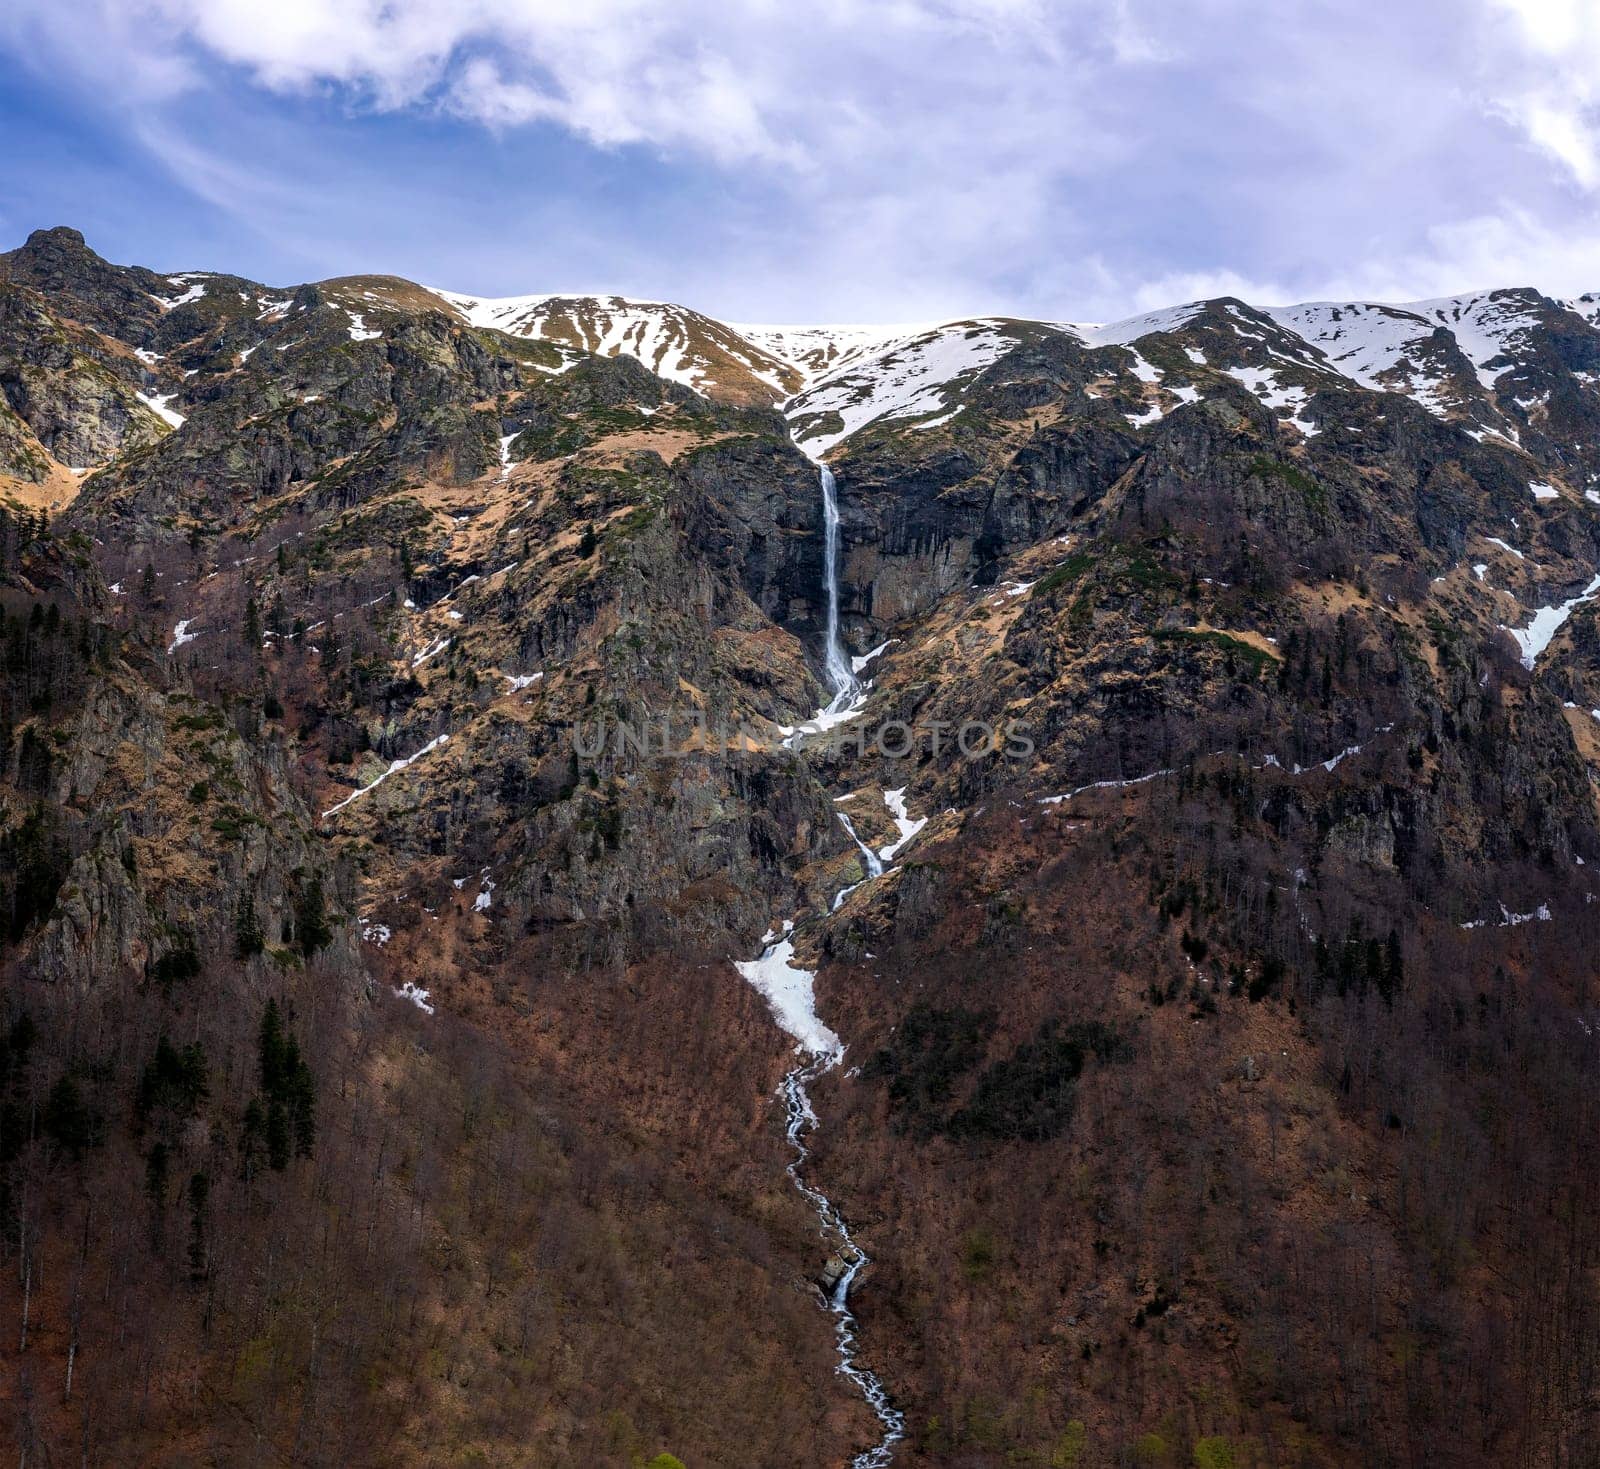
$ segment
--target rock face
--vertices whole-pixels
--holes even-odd
[[[163,310],[155,297],[172,283],[146,270],[113,266],[88,248],[81,232],[69,227],[34,230],[22,247],[0,256],[0,277],[13,285],[26,287],[58,304],[62,312],[70,318],[114,338],[142,345],[150,338]]]
[[[41,478],[50,459],[61,465],[82,468],[100,466],[120,453],[153,445],[169,431],[158,415],[138,397],[138,387],[151,375],[131,353],[97,334],[72,327],[52,317],[30,293],[0,289],[0,394],[43,455],[24,456],[17,478]]]
[[[643,1461],[670,1440],[687,1462],[791,1463],[799,1447],[844,1461],[871,1429],[807,1281],[832,1289],[852,1262],[827,1253],[781,1175],[786,1156],[770,1103],[788,1045],[729,961],[790,920],[798,974],[849,1062],[819,1079],[811,1166],[873,1263],[852,1307],[920,1463],[1385,1462],[1414,1457],[1419,1423],[1445,1462],[1581,1463],[1587,1362],[1496,1347],[1546,1338],[1544,1313],[1587,1320],[1595,1201],[1571,1178],[1591,1089],[1591,873],[1600,864],[1600,334],[1592,301],[1557,302],[1523,289],[1407,306],[1258,307],[1228,297],[1097,328],[983,318],[910,330],[747,328],[620,297],[485,302],[374,275],[282,288],[196,271],[171,277],[105,263],[71,230],[42,231],[0,260],[0,485],[54,485],[92,469],[51,527],[8,512],[0,535],[7,679],[0,709],[9,964],[19,984],[105,1005],[220,974],[218,1011],[278,986],[362,1037],[343,1057],[339,1135],[435,1253],[417,1280],[416,1320],[449,1324],[495,1392],[462,1391],[473,1371],[364,1357],[353,1392],[399,1462],[438,1462],[441,1439],[394,1405],[450,1414],[451,1451],[492,1461],[536,1443],[557,1462]],[[842,636],[861,664],[860,706],[825,729],[802,727],[827,697],[818,676],[826,605],[820,471],[824,453],[838,479]],[[205,1378],[242,1422],[307,1421],[271,1394],[258,1310]],[[539,1078],[573,1113],[530,1143],[482,1075]],[[413,1161],[418,1115],[460,1114],[460,1164]],[[230,1138],[244,1127],[239,1035],[211,1126]],[[362,1314],[393,1320],[398,1296],[356,1261],[350,1285]],[[319,1381],[317,1348],[283,1337],[284,1382]],[[138,1019],[139,1047],[174,1022],[162,1007]],[[375,1156],[360,1151],[368,1109],[386,1119]],[[120,1189],[151,1165],[140,1127]],[[685,1339],[718,1341],[728,1362],[695,1361]],[[782,1433],[761,1384],[784,1374]],[[756,1320],[804,1340],[757,1342]]]
[[[14,820],[12,911],[32,909],[39,921],[26,950],[29,971],[45,981],[87,988],[121,975],[173,975],[217,956],[259,963],[256,955],[315,953],[354,974],[357,963],[354,932],[331,858],[293,788],[282,740],[239,711],[233,717],[181,690],[156,687],[136,650],[119,653],[93,580],[85,583],[52,538],[37,536],[12,550],[3,585],[9,603],[39,611],[18,614],[0,712],[6,734],[0,789]],[[13,938],[33,927],[13,920]]]

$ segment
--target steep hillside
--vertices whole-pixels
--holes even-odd
[[[4,1399],[30,1462],[400,1464],[794,1465],[1579,1465],[1593,1458],[1600,1191],[1576,1159],[1594,1144],[1596,872],[1600,859],[1600,335],[1592,306],[1517,289],[1404,306],[1198,302],[1099,327],[993,317],[902,328],[728,326],[679,307],[606,296],[478,300],[374,274],[290,287],[110,265],[62,228],[0,257],[0,491],[23,506],[0,519],[0,789],[9,857],[0,1066]]]

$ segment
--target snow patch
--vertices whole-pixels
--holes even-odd
[[[429,1001],[430,990],[417,987],[413,981],[407,980],[399,987],[393,989],[394,995],[398,998],[410,1001],[419,1009],[430,1016],[435,1013],[435,1008]]]
[[[915,838],[927,824],[929,818],[914,819],[909,816],[905,799],[905,787],[883,791],[884,802],[895,822],[899,833],[898,840],[879,849],[879,856],[885,863],[892,862],[901,850]]]
[[[951,402],[966,383],[1015,345],[1015,337],[995,321],[987,319],[952,322],[882,346],[873,357],[838,368],[784,404],[785,414],[795,426],[794,437],[811,457],[818,458],[862,428],[881,421],[944,414],[943,422],[960,408]],[[835,415],[839,426],[830,427]]]
[[[1085,784],[1059,795],[1037,798],[1040,805],[1057,805],[1071,800],[1077,796],[1091,790],[1108,789],[1121,789],[1139,785],[1174,774],[1171,768],[1163,768],[1138,777],[1116,780],[1103,780]]]
[[[180,428],[186,420],[184,416],[177,413],[167,406],[177,395],[173,393],[157,396],[141,394],[135,394],[139,401],[156,414],[165,422],[174,429]]]
[[[789,935],[793,927],[791,920],[785,923],[782,937],[768,943],[758,958],[747,961],[735,961],[735,967],[742,977],[764,996],[778,1025],[797,1042],[798,1048],[816,1057],[837,1061],[845,1051],[838,1036],[821,1021],[816,1012],[814,989],[815,973],[793,965],[794,945]]]
[[[172,297],[165,297],[152,294],[152,299],[168,311],[197,300],[206,294],[206,280],[205,276],[189,275],[167,277],[170,284],[179,289],[180,294]]]
[[[1519,629],[1501,626],[1518,642],[1524,667],[1531,671],[1538,659],[1576,608],[1592,600],[1600,590],[1600,575],[1596,575],[1588,584],[1582,593],[1561,604],[1537,609],[1527,626]]]
[[[1466,931],[1490,926],[1499,927],[1513,927],[1534,921],[1547,922],[1552,920],[1552,914],[1548,904],[1542,904],[1535,910],[1525,913],[1511,913],[1504,903],[1499,903],[1501,918],[1496,922],[1486,919],[1481,919],[1463,923],[1459,926]]]
[[[392,776],[403,771],[449,741],[449,734],[438,736],[410,756],[393,761],[388,768],[367,786],[359,788],[334,806],[322,812],[324,819],[340,811],[359,798],[374,790]]]

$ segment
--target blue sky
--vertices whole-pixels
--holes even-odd
[[[486,294],[603,289],[683,301],[733,320],[890,321],[989,311],[1094,320],[1225,290],[1266,302],[1339,296],[1409,299],[1493,284],[1533,284],[1562,295],[1600,286],[1600,5],[1571,0],[654,0],[11,0],[0,15],[0,247],[45,224],[72,223],[108,258],[163,268],[221,268],[279,284],[368,269]]]

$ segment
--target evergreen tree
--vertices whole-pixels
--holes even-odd
[[[282,1083],[285,1061],[285,1037],[281,1012],[275,999],[268,999],[259,1031],[258,1053],[261,1090],[270,1097],[276,1093]]]
[[[193,1116],[209,1093],[203,1047],[197,1041],[178,1051],[163,1034],[158,1041],[155,1055],[144,1069],[135,1103],[136,1114],[141,1121],[148,1119],[156,1110],[164,1108],[181,1117]]]
[[[328,946],[332,939],[332,931],[326,920],[322,885],[320,877],[312,876],[303,883],[297,900],[295,921],[297,946],[304,957],[308,959],[319,950]]]
[[[235,929],[235,954],[238,959],[245,960],[261,953],[264,948],[264,936],[256,912],[253,895],[247,892],[241,896],[236,914]]]
[[[157,1141],[153,1146],[146,1160],[145,1188],[151,1211],[150,1218],[152,1246],[159,1252],[161,1248],[164,1234],[164,1216],[167,1186],[170,1164],[170,1150],[165,1142]]]
[[[311,1157],[315,1142],[315,1082],[294,1037],[286,1031],[277,1001],[269,1000],[262,1023],[259,1037],[261,1097],[251,1103],[245,1118],[245,1134],[241,1139],[241,1170],[247,1173],[262,1151],[269,1166],[278,1172],[286,1168],[292,1156]]]
[[[313,1154],[316,1131],[315,1106],[315,1085],[309,1067],[296,1055],[294,1068],[286,1088],[288,1106],[293,1126],[295,1151],[298,1156],[310,1158]]]

